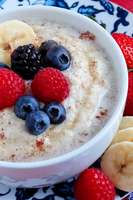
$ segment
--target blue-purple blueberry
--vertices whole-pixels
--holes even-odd
[[[26,118],[25,122],[25,126],[28,132],[34,135],[38,135],[43,133],[49,126],[50,124],[50,120],[47,114],[44,112],[40,110],[38,110],[31,112]]]
[[[9,66],[8,66],[5,64],[1,62],[0,63],[0,69],[5,68],[10,70]]]
[[[55,68],[61,71],[65,70],[69,68],[71,64],[71,56],[69,52],[64,46],[59,45],[55,45],[51,47],[47,52],[45,58],[45,63],[46,67],[50,67]]]
[[[14,111],[17,117],[18,117],[25,120],[28,114],[36,110],[39,110],[40,106],[39,102],[38,101],[33,95],[27,94],[25,95],[24,95],[18,98],[15,103],[14,107]]]
[[[43,42],[39,48],[39,52],[40,52],[42,56],[45,56],[48,50],[52,47],[59,44],[56,44],[58,43],[53,40],[48,40],[44,42]]]
[[[45,104],[45,105],[42,110],[47,114],[50,120],[50,123],[53,124],[58,124],[63,122],[66,118],[66,111],[62,104],[56,101],[52,101],[52,102]]]

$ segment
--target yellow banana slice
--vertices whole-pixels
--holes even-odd
[[[133,116],[124,116],[126,117],[122,117],[121,124],[120,122],[119,130],[126,129],[126,128],[133,127]]]
[[[126,129],[125,129],[117,131],[117,132],[114,137],[110,145],[110,146],[116,143],[118,143],[124,141],[128,141],[133,142],[133,127],[131,127]]]
[[[13,51],[15,49],[19,46],[21,45],[32,44],[37,47],[38,47],[39,41],[38,43],[38,39],[35,33],[31,27],[27,24],[24,22],[17,20],[10,20],[12,21],[7,21],[0,24],[0,62],[2,62],[10,66],[10,55]]]
[[[131,142],[125,141],[123,142],[117,143],[109,147],[102,157],[101,164],[101,169],[109,178],[116,188],[120,189],[121,190],[126,191],[128,192],[133,191],[133,143]]]

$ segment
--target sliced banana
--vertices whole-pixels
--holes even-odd
[[[119,130],[126,129],[126,128],[133,127],[133,116],[124,116],[126,117],[122,117],[121,124],[120,122]]]
[[[10,66],[10,56],[11,52],[19,46],[21,45],[32,44],[36,47],[38,47],[39,41],[38,43],[38,39],[35,33],[31,27],[27,24],[24,22],[17,20],[10,20],[12,21],[7,21],[0,24],[0,62],[2,62]]]
[[[126,129],[125,129],[117,131],[117,132],[114,137],[110,145],[110,146],[116,143],[118,143],[124,141],[128,141],[133,142],[133,127],[131,127]]]
[[[117,143],[109,147],[102,157],[101,164],[101,169],[109,178],[116,188],[120,189],[121,190],[126,191],[128,192],[133,191],[133,143],[131,142],[125,141],[123,142]]]

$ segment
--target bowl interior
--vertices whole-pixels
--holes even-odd
[[[127,90],[128,84],[128,78],[126,64],[123,56],[119,48],[112,37],[111,38],[110,34],[96,23],[86,17],[82,15],[65,9],[46,6],[31,6],[27,7],[22,7],[11,10],[7,10],[1,11],[0,16],[0,23],[9,20],[16,19],[21,20],[25,18],[45,18],[50,20],[54,20],[59,22],[63,22],[67,24],[75,27],[82,32],[85,32],[89,30],[89,31],[95,35],[96,35],[97,40],[102,47],[106,50],[112,61],[113,66],[116,68],[116,71],[118,79],[118,95],[116,108],[112,116],[108,122],[102,130],[97,135],[84,145],[77,149],[71,152],[59,157],[48,160],[36,162],[32,163],[10,163],[10,167],[17,168],[28,168],[46,166],[55,164],[74,157],[80,153],[86,151],[88,147],[88,145],[93,146],[102,137],[106,134],[106,130],[110,128],[120,114],[121,114],[122,117],[122,110],[123,110],[126,99]],[[0,161],[0,166],[9,167],[9,163],[7,162]]]

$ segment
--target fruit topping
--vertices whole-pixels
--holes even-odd
[[[70,67],[71,61],[71,56],[69,52],[64,46],[58,45],[53,45],[48,51],[46,54],[45,59],[45,65],[48,67],[56,68],[61,71],[65,70]]]
[[[24,22],[17,20],[13,20],[9,21],[6,21],[2,23],[0,23],[0,44],[1,42],[0,49],[0,62],[2,62],[8,65],[9,66],[11,65],[10,58],[10,56],[11,52],[19,46],[23,45],[32,44],[36,47],[38,47],[39,43],[38,37],[37,36],[31,26]]]
[[[117,143],[121,142],[126,141],[132,142],[133,140],[133,127],[128,127],[130,128],[127,128],[120,130],[117,131],[110,145],[110,146]]]
[[[32,91],[34,96],[39,100],[45,103],[53,101],[56,101],[61,102],[66,99],[69,95],[70,90],[68,82],[62,72],[61,73],[58,69],[50,68],[45,68],[47,69],[43,69],[36,74],[32,83],[31,86]]]
[[[122,117],[122,119],[119,127],[110,145],[107,150],[106,150],[102,156],[101,163],[101,168],[103,172],[107,175],[116,188],[117,188],[124,191],[129,192],[133,191],[133,181],[132,183],[133,177],[132,169],[133,167],[133,161],[132,157],[133,151],[133,117],[131,116],[125,116],[127,117]]]
[[[40,106],[38,101],[33,95],[27,94],[25,95],[24,95],[18,98],[16,102],[15,103],[14,107],[14,111],[17,117],[21,118],[25,120],[28,114],[32,112],[32,111],[39,110]]]
[[[101,170],[93,168],[91,168],[86,170],[77,178],[77,179],[74,186],[74,196],[76,199],[77,200],[102,200],[100,199],[109,200],[114,200],[115,198],[115,190],[113,185],[109,179]]]
[[[124,114],[122,115],[127,116],[133,116],[133,69],[131,69],[130,71],[129,69],[128,78],[128,91],[127,96],[126,103],[124,111]]]
[[[114,185],[117,188],[121,190],[129,192],[133,191],[133,184],[132,179],[133,181],[133,175],[132,171],[133,167],[133,142],[127,141],[121,141],[121,142],[113,144],[107,149],[102,157],[101,164],[101,168],[103,172],[107,175]]]
[[[38,135],[42,133],[47,129],[50,124],[50,122],[49,118],[46,113],[40,110],[38,110],[31,112],[26,118],[25,122],[25,126],[28,132],[32,133],[30,134]]]
[[[10,70],[9,66],[8,66],[5,64],[1,62],[0,63],[0,69],[3,68],[9,69]]]
[[[121,122],[119,126],[119,127],[118,131],[119,130],[130,128],[132,127],[133,129],[133,116],[123,116]]]
[[[58,45],[57,42],[56,42],[53,40],[48,40],[44,42],[43,42],[39,48],[39,52],[40,52],[42,56],[45,56],[48,50],[53,46]]]
[[[133,69],[133,38],[130,36],[125,34],[119,33],[113,33],[112,36],[115,40],[119,46],[125,58],[127,64],[127,68],[129,69]]]
[[[50,119],[50,123],[53,124],[57,124],[61,123],[65,120],[66,116],[66,111],[62,104],[57,102],[58,101],[55,101],[45,104],[44,108],[43,106],[43,111],[46,112],[46,113]]]
[[[14,105],[16,101],[20,96],[24,95],[26,89],[25,88],[25,83],[21,77],[19,75],[12,71],[4,68],[2,69],[0,69],[0,109],[12,106]]]
[[[29,79],[33,79],[36,73],[37,74],[42,68],[43,70],[43,60],[39,51],[33,44],[29,44],[29,45],[20,46],[12,52],[11,57],[11,69],[19,75],[24,79],[28,80]]]

